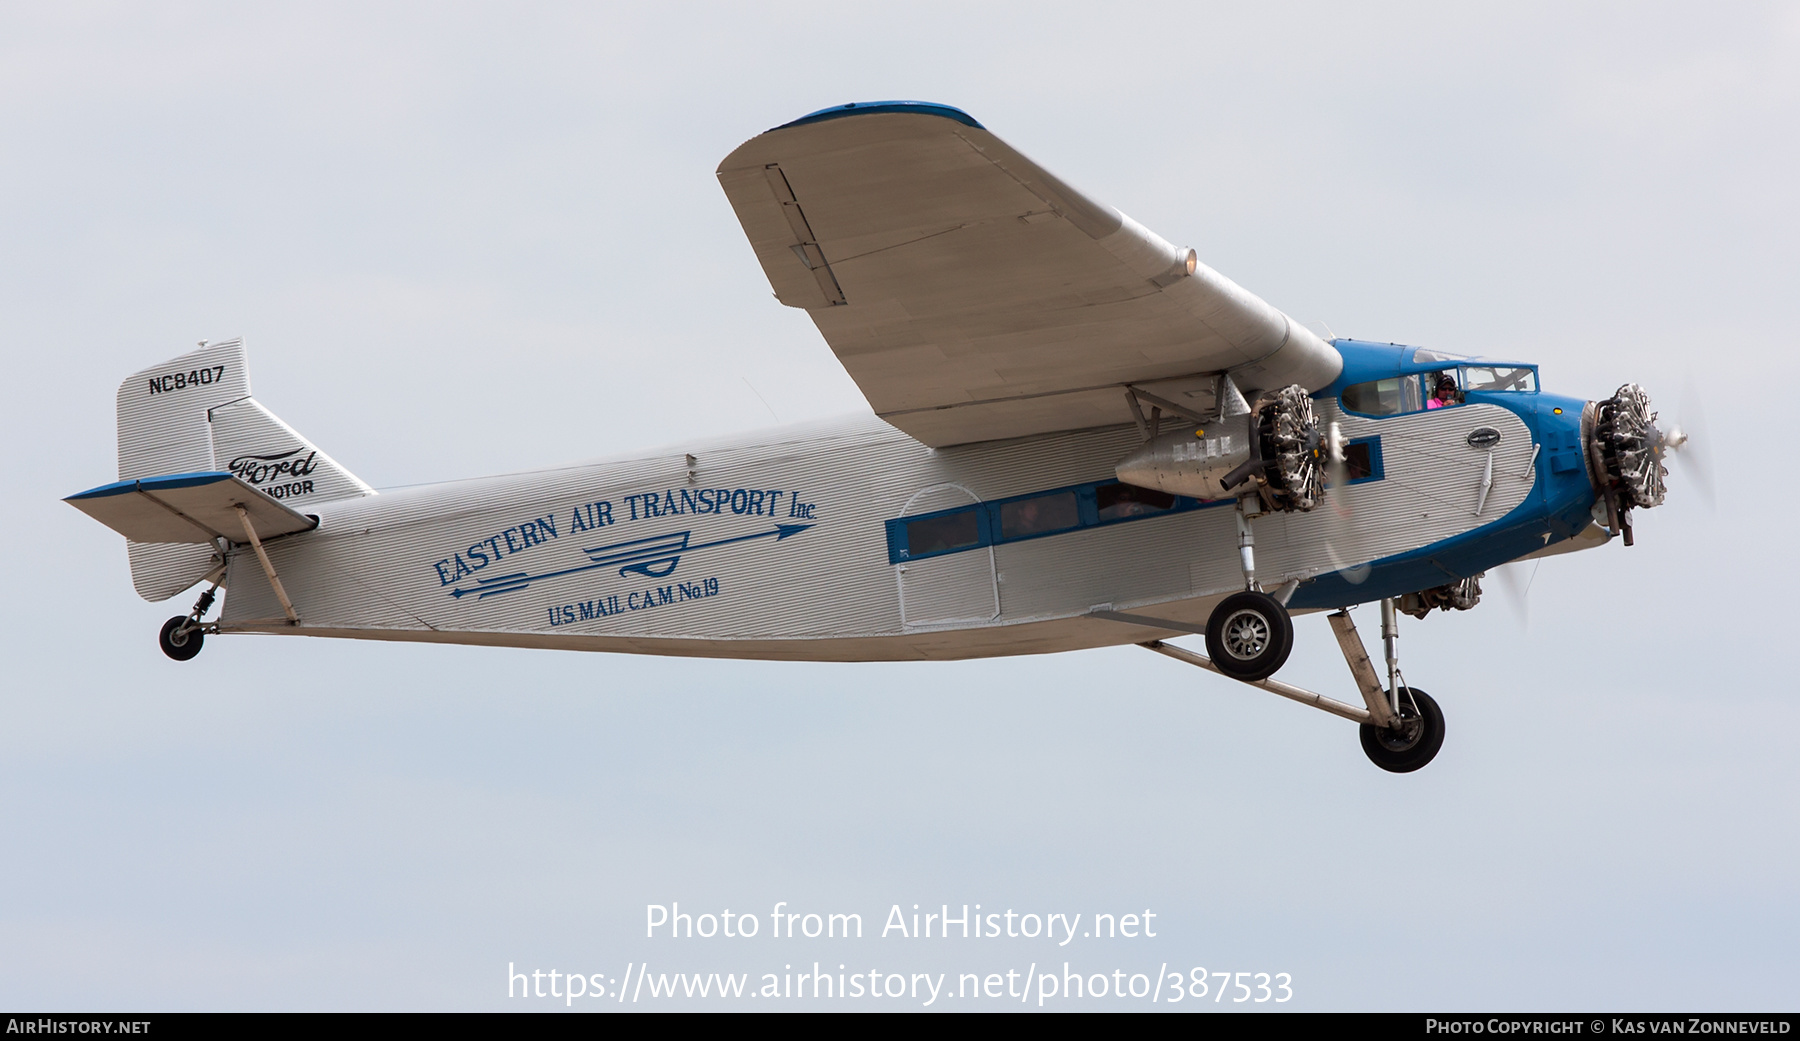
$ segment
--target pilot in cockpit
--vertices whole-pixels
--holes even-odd
[[[1426,403],[1426,408],[1430,410],[1453,406],[1460,403],[1460,395],[1455,377],[1449,373],[1440,373],[1437,378],[1434,394]]]

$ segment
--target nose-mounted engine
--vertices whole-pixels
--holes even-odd
[[[1266,508],[1282,512],[1309,511],[1321,502],[1325,491],[1325,437],[1306,391],[1297,384],[1262,398],[1253,409],[1227,380],[1222,382],[1220,415],[1212,419],[1183,425],[1171,433],[1154,435],[1115,467],[1118,478],[1125,483],[1203,500],[1216,500],[1260,492]]]
[[[1606,512],[1608,528],[1623,535],[1625,546],[1633,545],[1630,511],[1635,508],[1652,508],[1664,502],[1667,469],[1662,465],[1665,451],[1678,447],[1685,438],[1678,429],[1666,436],[1657,426],[1658,414],[1650,408],[1649,396],[1638,384],[1625,384],[1608,400],[1587,403],[1582,414],[1582,430],[1589,475]]]

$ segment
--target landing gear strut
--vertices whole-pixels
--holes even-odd
[[[1384,645],[1389,683],[1384,687],[1346,609],[1327,615],[1364,702],[1361,706],[1327,697],[1268,677],[1243,680],[1250,685],[1358,723],[1363,751],[1376,766],[1393,773],[1411,773],[1429,764],[1441,748],[1445,733],[1444,716],[1434,700],[1423,691],[1406,685],[1398,664],[1395,602],[1392,598],[1381,601]],[[1236,640],[1247,646],[1258,644],[1270,623],[1253,598],[1231,607],[1241,597],[1273,598],[1256,591],[1229,596],[1220,607],[1228,622],[1225,653],[1212,649],[1216,638],[1210,623],[1206,631],[1211,658],[1159,640],[1141,642],[1140,647],[1231,678],[1244,679],[1226,665],[1232,661],[1231,641]],[[1107,606],[1090,611],[1089,617],[1174,632],[1201,632],[1194,623],[1116,611]],[[1291,627],[1281,654],[1282,658],[1291,644]]]
[[[1291,617],[1282,601],[1261,590],[1255,578],[1254,539],[1250,521],[1261,512],[1251,513],[1252,504],[1261,505],[1257,494],[1240,497],[1236,510],[1240,562],[1246,590],[1227,597],[1216,606],[1207,623],[1205,635],[1208,655],[1221,673],[1248,683],[1266,679],[1281,668],[1292,650],[1293,632]]]
[[[1368,718],[1360,727],[1361,744],[1373,764],[1392,773],[1414,772],[1431,762],[1441,747],[1445,731],[1444,718],[1438,706],[1425,692],[1406,685],[1398,663],[1396,602],[1392,597],[1380,600],[1384,654],[1387,671],[1387,686],[1383,689],[1346,609],[1327,616],[1368,708]]]

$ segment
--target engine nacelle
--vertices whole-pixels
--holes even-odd
[[[1324,496],[1325,437],[1311,407],[1311,399],[1303,388],[1293,385],[1261,401],[1253,412],[1186,426],[1148,441],[1116,466],[1115,474],[1124,483],[1203,500],[1228,498],[1258,491],[1270,510],[1309,512]]]
[[[1146,442],[1116,466],[1116,476],[1124,483],[1203,500],[1226,498],[1250,490],[1243,483],[1258,461],[1254,448],[1256,424],[1254,415],[1245,414],[1202,425],[1190,424]],[[1230,489],[1225,482],[1235,476]]]

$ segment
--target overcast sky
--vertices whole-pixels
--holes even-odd
[[[1291,974],[1296,1009],[1792,1009],[1800,976],[1800,695],[1792,678],[1794,318],[1800,267],[1800,9],[1793,5],[909,5],[170,5],[0,5],[0,272],[8,654],[0,707],[0,1003],[14,1009],[502,1009],[553,1005],[506,995],[507,966],[619,978],[631,962],[662,972],[780,973],[787,964],[914,973],[1193,969]],[[113,396],[120,378],[211,337],[248,340],[257,398],[377,488],[501,472],[866,408],[805,314],[776,304],[712,172],[743,139],[824,105],[883,97],[944,101],[1319,331],[1541,362],[1546,389],[1594,398],[1635,380],[1702,434],[1720,492],[1711,511],[1678,471],[1668,506],[1640,517],[1638,543],[1548,561],[1533,573],[1527,616],[1496,590],[1478,610],[1403,626],[1406,675],[1444,706],[1449,737],[1428,770],[1392,777],[1365,761],[1353,725],[1131,648],[961,664],[767,664],[238,636],[178,665],[156,651],[155,630],[192,598],[147,605],[132,593],[121,539],[57,500],[115,477]],[[1155,939],[930,941],[876,935],[892,904],[1045,914],[1156,913]],[[754,940],[644,939],[646,904],[763,915]],[[1302,618],[1284,678],[1342,698],[1355,691],[1322,618]],[[862,914],[867,936],[839,943],[771,938],[767,916],[779,900],[790,910]],[[913,1009],[912,999],[774,1006]],[[1036,1006],[941,999],[932,1008]]]

